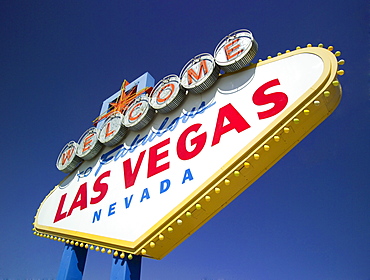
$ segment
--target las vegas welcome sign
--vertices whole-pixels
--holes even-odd
[[[250,64],[259,47],[249,30],[238,30],[228,35],[217,45],[214,54],[202,54],[195,57],[186,64],[179,75],[168,75],[154,86],[154,80],[147,72],[133,83],[124,82],[121,89],[103,104],[102,112],[95,122],[95,126],[87,130],[77,142],[71,141],[61,151],[57,161],[57,169],[70,174],[44,198],[37,212],[34,224],[34,234],[44,237],[111,254],[132,254],[161,259],[247,188],[329,115],[337,106],[341,97],[341,87],[336,77],[344,72],[337,67],[345,61],[337,61],[338,52],[333,53],[333,48],[314,47],[309,45],[254,64]]]

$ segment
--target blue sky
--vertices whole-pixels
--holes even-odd
[[[34,236],[32,232],[32,221],[41,201],[64,176],[55,166],[56,157],[66,142],[80,136],[99,113],[102,102],[119,89],[123,79],[131,81],[148,71],[157,81],[171,73],[178,74],[189,59],[202,52],[212,52],[219,41],[230,32],[242,28],[250,28],[259,44],[259,51],[255,60],[309,43],[332,45],[343,54],[345,75],[339,78],[343,88],[343,98],[335,112],[254,184],[205,225],[162,260],[143,259],[142,280],[161,279],[229,280],[244,279],[301,279],[370,280],[370,245],[369,136],[370,105],[369,86],[369,4],[365,1],[253,1],[105,1],[4,1],[1,5],[0,81],[2,130],[1,145],[0,224],[2,225],[0,259],[0,279],[52,279],[56,277],[63,249],[62,243]],[[109,279],[111,255],[89,251],[84,279]]]

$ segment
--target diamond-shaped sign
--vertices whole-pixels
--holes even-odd
[[[194,232],[247,188],[329,115],[338,105],[341,95],[341,88],[337,79],[337,59],[331,52],[322,48],[310,47],[290,52],[247,67],[237,71],[220,75],[215,83],[201,94],[188,94],[177,109],[163,114],[157,113],[149,125],[138,131],[131,131],[113,147],[104,146],[94,159],[83,162],[49,193],[38,210],[34,224],[36,234],[79,244],[86,247],[93,246],[136,254],[158,259],[162,258]]]

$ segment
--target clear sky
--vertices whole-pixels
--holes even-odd
[[[32,225],[36,211],[43,199],[65,175],[55,168],[56,158],[65,143],[80,136],[99,113],[102,101],[118,90],[124,78],[131,81],[148,71],[157,81],[171,73],[178,74],[189,59],[202,52],[212,52],[219,41],[227,34],[241,28],[250,28],[259,44],[259,51],[255,60],[309,43],[331,45],[341,51],[346,63],[342,68],[347,72],[340,79],[343,89],[343,98],[335,112],[254,184],[205,225],[162,260],[143,259],[141,279],[212,280],[268,279],[303,280],[370,280],[370,241],[369,141],[370,137],[369,54],[369,4],[365,1],[318,1],[248,1],[242,0],[218,1],[31,1],[3,0],[1,4],[0,29],[0,87],[1,99],[0,224],[2,228],[0,246],[0,279],[56,279],[64,244],[32,235]],[[84,279],[109,279],[111,255],[89,251]]]

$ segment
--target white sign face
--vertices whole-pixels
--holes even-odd
[[[189,92],[198,94],[204,91],[210,87],[217,80],[219,72],[219,68],[216,64],[214,59],[212,55],[208,54],[201,54],[196,56],[187,63],[182,70],[180,74],[180,80],[181,84],[184,88],[189,90]]]
[[[150,105],[156,110],[161,113],[167,113],[173,110],[178,107],[185,97],[186,90],[180,85],[180,78],[176,75],[169,75],[161,80],[154,88],[150,98]]]
[[[233,72],[239,70],[249,63],[253,59],[256,54],[258,47],[257,43],[254,39],[252,33],[248,30],[239,30],[230,34],[223,39],[218,45],[215,50],[214,55],[216,63],[226,72]]]
[[[252,42],[253,38],[249,37],[247,32],[237,34],[235,37],[230,37],[223,41],[216,49],[215,54],[215,58],[218,64],[231,64],[235,60],[243,55],[243,54],[248,52],[252,46]]]
[[[99,129],[93,127],[89,129],[82,135],[82,136],[79,141],[77,149],[77,156],[85,160],[89,160],[96,156],[99,151],[101,150],[102,146],[102,145],[98,140],[99,133]]]
[[[100,132],[98,137],[99,141],[105,145],[109,146],[113,146],[120,142],[124,136],[127,132],[127,128],[123,125],[123,115],[119,112],[114,112],[116,113],[111,114],[105,121]]]
[[[78,145],[75,141],[70,141],[70,142],[66,144],[60,153],[57,159],[56,167],[61,171],[68,173],[74,170],[77,165],[81,162],[81,160],[77,155],[77,151]]]
[[[133,101],[128,107],[123,119],[123,123],[126,127],[136,131],[141,129],[147,125],[150,122],[154,115],[154,111],[150,106],[148,98],[145,96],[141,96]]]
[[[145,255],[159,259],[205,222],[201,219],[189,225],[179,217],[186,212],[186,217],[191,216],[190,207],[219,182],[241,154],[245,155],[266,137],[266,133],[278,128],[305,102],[312,98],[313,89],[321,87],[327,82],[332,67],[328,64],[331,59],[325,58],[327,50],[317,50],[323,57],[310,51],[301,50],[265,62],[242,71],[220,77],[212,88],[198,95],[188,95],[181,106],[167,114],[157,114],[150,126],[137,132],[131,131],[125,139],[112,148],[104,147],[95,159],[83,163],[51,192],[41,205],[37,215],[35,227],[44,231],[86,242],[137,253],[150,242],[152,249],[155,237],[166,235],[165,230],[172,231],[172,227],[167,227],[174,222],[182,226],[182,234],[173,236],[174,244],[157,253],[146,246]],[[222,208],[220,203],[212,213],[217,212]],[[240,193],[245,188],[244,184],[236,193]],[[269,167],[275,159],[269,159]],[[222,187],[217,187],[216,194]]]

